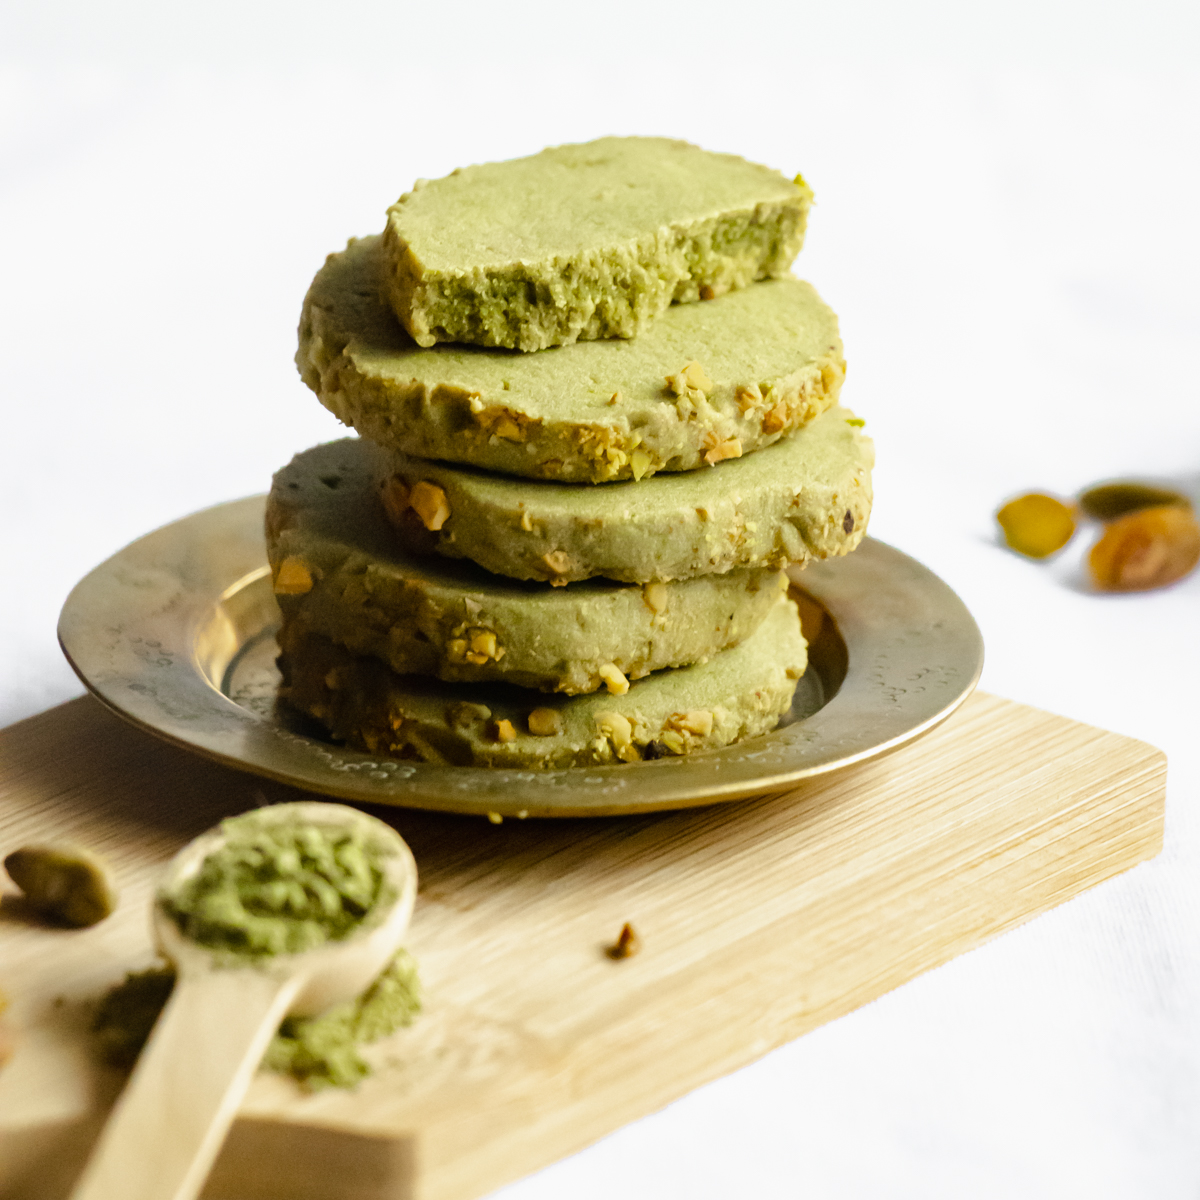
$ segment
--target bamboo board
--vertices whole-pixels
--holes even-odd
[[[1162,842],[1166,758],[1149,745],[978,693],[943,726],[889,757],[808,782],[791,792],[711,808],[628,818],[491,824],[477,818],[381,809],[413,847],[422,882],[408,944],[420,962],[426,1010],[415,1025],[374,1048],[375,1075],[355,1091],[303,1095],[286,1079],[258,1076],[204,1194],[213,1200],[469,1200],[550,1163],[1157,853]],[[87,697],[0,731],[0,853],[34,838],[74,837],[110,856],[124,891],[118,914],[90,931],[50,931],[31,921],[11,891],[0,904],[0,984],[10,995],[19,1049],[0,1075],[0,1195],[6,1200],[53,1200],[68,1189],[120,1081],[92,1064],[85,1044],[90,998],[151,957],[146,906],[157,872],[180,845],[226,815],[297,793],[200,760],[128,727]],[[602,952],[628,920],[645,944],[639,956],[615,963]]]

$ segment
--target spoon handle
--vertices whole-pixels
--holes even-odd
[[[171,996],[71,1196],[71,1200],[192,1200],[199,1192],[264,1051],[300,987],[301,980],[248,967],[182,970]]]

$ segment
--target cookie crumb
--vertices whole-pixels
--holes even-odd
[[[629,958],[640,952],[641,948],[641,940],[631,924],[626,922],[623,926],[616,942],[605,950],[606,955],[614,961]]]

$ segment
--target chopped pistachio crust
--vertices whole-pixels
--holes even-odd
[[[443,555],[468,558],[492,572],[512,577],[564,583],[596,576],[627,582],[668,581],[748,567],[774,567],[843,555],[854,549],[865,533],[872,500],[873,445],[851,412],[839,406],[764,451],[697,471],[598,486],[524,481],[393,453],[382,455],[381,495],[403,542],[424,548],[432,543]],[[433,530],[413,507],[434,488],[443,498],[446,516]]]
[[[420,182],[390,208],[384,236],[388,264],[387,289],[395,314],[421,347],[447,341],[532,351],[582,340],[638,335],[673,302],[698,301],[786,272],[802,246],[812,193],[805,183],[732,155],[707,152],[685,142],[660,138],[610,137],[588,143],[553,147],[527,158],[467,167],[433,182]]]
[[[557,768],[634,761],[713,749],[770,731],[790,706],[796,685],[806,665],[806,648],[794,602],[779,595],[771,612],[749,639],[702,664],[657,673],[631,685],[625,695],[547,696],[510,686],[449,684],[394,673],[374,658],[355,656],[334,643],[285,621],[280,636],[281,698],[321,722],[335,738],[371,753],[435,763],[522,768]]]
[[[352,240],[345,251],[330,256],[308,290],[301,317],[297,363],[304,381],[339,419],[376,443],[419,457],[464,463],[513,475],[569,481],[601,482],[697,468],[766,447],[834,405],[846,370],[835,316],[809,285],[789,277],[757,284],[706,303],[673,306],[638,339],[588,341],[528,355],[449,344],[422,349],[404,332],[379,294],[384,266],[379,237]]]
[[[367,442],[349,439],[306,450],[275,476],[267,507],[267,546],[276,596],[290,625],[329,638],[357,654],[373,655],[397,671],[463,681],[500,680],[521,686],[571,694],[620,689],[653,670],[698,662],[751,635],[773,606],[784,578],[773,568],[752,569],[647,588],[597,581],[559,588],[496,577],[471,564],[404,550],[386,518],[374,484],[384,453]]]

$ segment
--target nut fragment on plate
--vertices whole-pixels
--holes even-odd
[[[107,865],[99,856],[76,843],[63,842],[27,845],[9,854],[4,860],[4,865],[13,881],[22,890],[29,905],[39,914],[57,923],[71,927],[83,927],[95,924],[110,915],[117,905],[118,893]]]
[[[1089,554],[1089,568],[1096,586],[1106,591],[1135,591],[1152,589],[1174,583],[1189,574],[1200,561],[1200,525],[1191,509],[1175,505],[1163,505],[1132,512],[1109,523]]]

